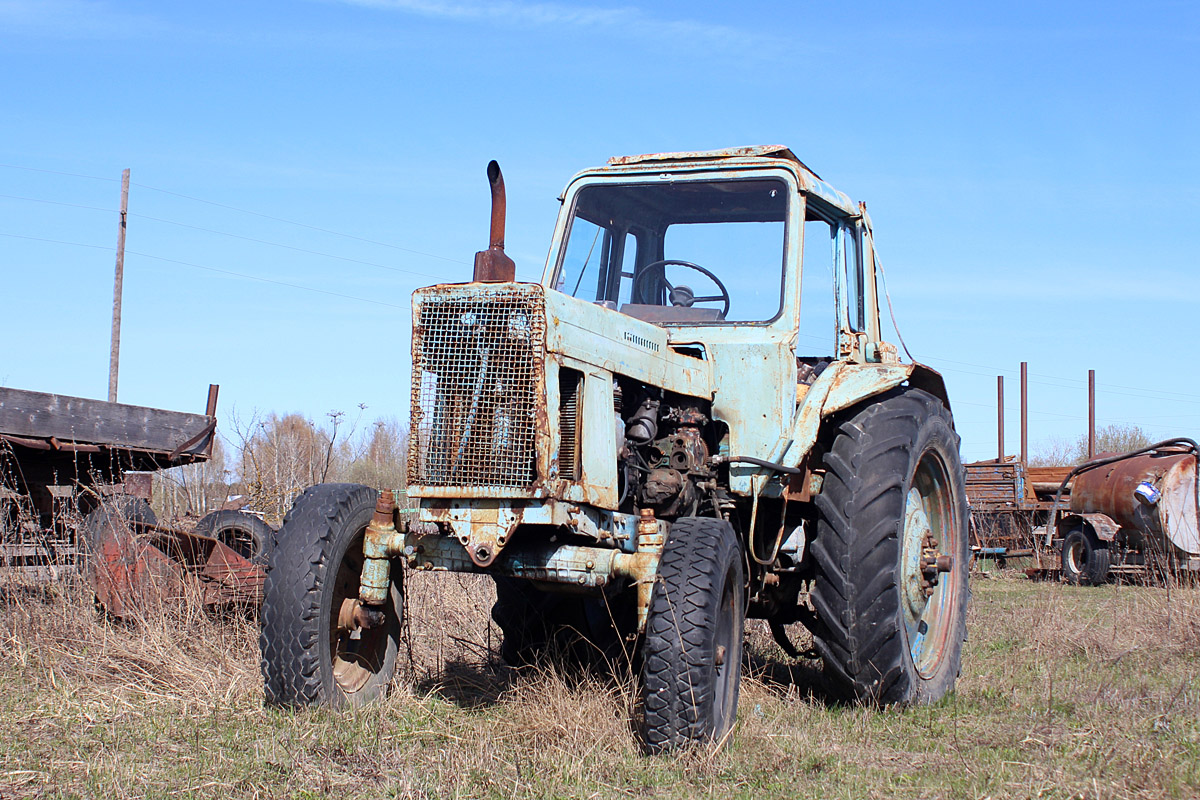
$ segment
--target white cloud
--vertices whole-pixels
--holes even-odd
[[[135,37],[165,30],[165,25],[155,18],[130,13],[113,8],[110,4],[93,0],[0,0],[0,31],[9,34],[21,34],[71,39],[91,38]]]
[[[777,42],[774,38],[723,25],[689,20],[674,20],[659,18],[633,7],[619,7],[607,8],[546,2],[516,2],[509,0],[493,2],[442,2],[438,0],[336,0],[345,4],[404,13],[445,20],[491,22],[520,27],[564,27],[580,29],[600,28],[625,34],[631,38],[650,39],[673,44],[685,42],[698,48],[713,47],[742,50],[766,46]]]

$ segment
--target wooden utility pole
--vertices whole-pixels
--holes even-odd
[[[110,355],[108,401],[117,402],[121,316],[123,281],[123,267],[126,233],[127,210],[130,175],[130,169],[125,169],[122,174],[121,191],[121,203],[117,242]]]

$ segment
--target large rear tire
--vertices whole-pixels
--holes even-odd
[[[677,520],[669,530],[653,589],[642,650],[642,744],[648,753],[657,754],[724,737],[735,721],[739,690],[746,602],[743,552],[735,532],[726,521],[710,518],[690,517]]]
[[[352,629],[338,626],[344,604],[356,600],[363,561],[362,549],[364,534],[374,512],[378,493],[373,489],[355,484],[324,484],[309,488],[298,498],[287,515],[269,562],[264,590],[260,644],[266,704],[287,706],[326,705],[337,707],[362,705],[386,694],[395,671],[401,630],[402,599],[397,584],[403,575],[398,564],[392,571],[393,581],[382,623],[369,628]]]
[[[813,636],[834,693],[848,700],[886,704],[922,704],[936,701],[952,690],[959,672],[967,609],[969,556],[964,472],[950,413],[936,397],[916,388],[899,388],[860,407],[841,422],[824,458],[826,473],[821,493],[817,496],[818,530],[811,549],[816,569],[812,601],[818,617]]]

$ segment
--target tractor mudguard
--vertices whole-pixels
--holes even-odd
[[[934,370],[922,364],[857,364],[846,362],[833,362],[822,372],[801,401],[790,431],[791,446],[778,462],[793,468],[803,460],[816,442],[823,420],[864,400],[907,382],[934,395],[949,409],[949,402],[942,377]]]

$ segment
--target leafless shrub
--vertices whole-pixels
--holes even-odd
[[[1067,439],[1060,437],[1052,437],[1041,443],[1030,456],[1030,464],[1034,466],[1069,466],[1081,464],[1088,459],[1088,438],[1085,432],[1074,439]],[[1096,430],[1095,453],[1123,453],[1149,446],[1154,443],[1149,434],[1139,426],[1131,424],[1111,424]]]

